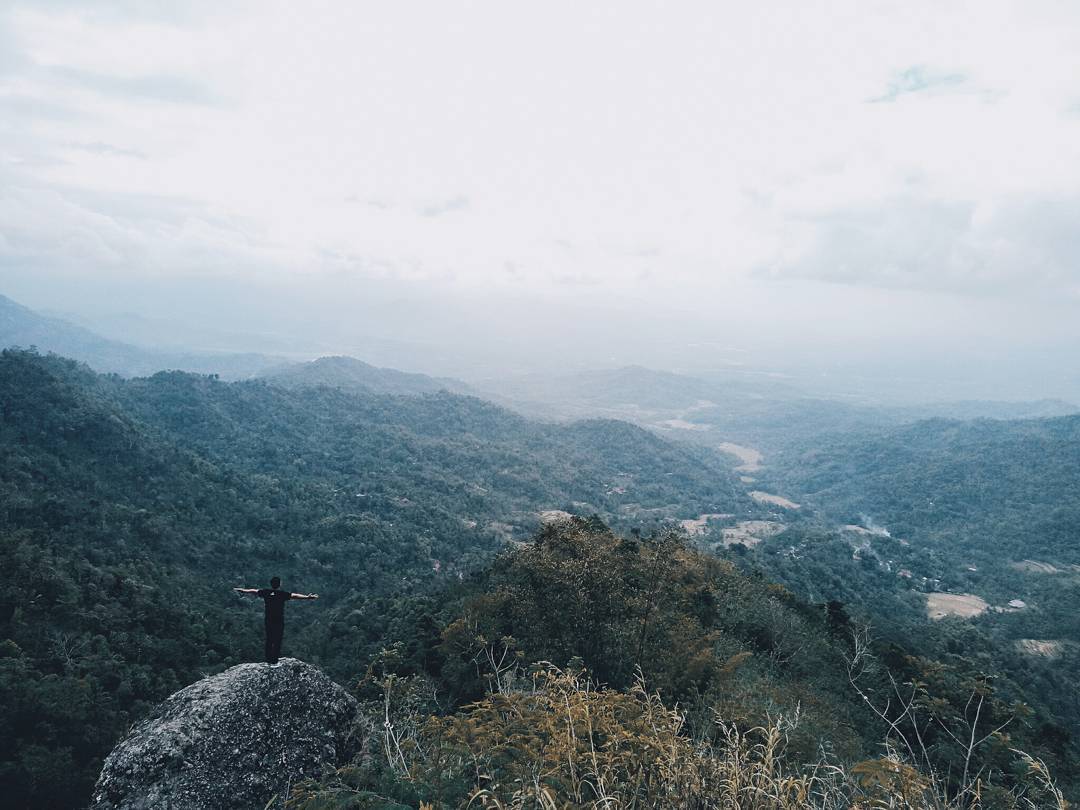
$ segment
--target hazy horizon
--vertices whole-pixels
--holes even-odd
[[[69,315],[104,332],[187,347],[301,356],[344,352],[374,363],[467,378],[636,364],[700,375],[766,374],[823,395],[892,401],[1062,398],[1080,402],[1080,229],[1080,10],[1063,3],[777,5],[753,10],[700,3],[547,4],[541,8],[403,3],[374,11],[331,4],[71,2],[9,2],[0,20],[0,292],[34,309]]]

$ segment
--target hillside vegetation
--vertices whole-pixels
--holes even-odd
[[[480,400],[448,393],[401,396],[221,380],[173,371],[132,380],[100,375],[70,360],[11,349],[0,354],[0,627],[0,772],[6,806],[62,809],[84,805],[104,755],[155,702],[206,674],[261,657],[261,607],[231,592],[279,574],[287,588],[322,593],[322,601],[288,607],[285,652],[319,665],[369,703],[371,752],[341,774],[297,789],[295,806],[456,806],[472,800],[493,806],[680,806],[703,807],[787,785],[777,807],[908,795],[910,807],[936,796],[967,804],[977,786],[987,808],[1053,801],[1036,760],[1045,761],[1068,791],[1076,749],[1043,708],[958,638],[952,652],[898,636],[875,644],[839,602],[811,604],[752,570],[758,549],[732,551],[748,571],[696,549],[667,528],[707,512],[767,518],[722,461],[703,449],[673,444],[626,422],[594,420],[559,425],[534,422]]]
[[[368,750],[352,766],[295,789],[290,805],[301,808],[484,807],[800,808],[805,807],[1065,807],[1041,760],[1017,750],[1027,745],[1040,756],[1052,755],[1033,732],[1031,717],[1010,704],[987,676],[866,642],[838,606],[810,606],[786,591],[687,546],[679,536],[618,537],[596,520],[577,519],[542,530],[530,545],[507,553],[453,593],[445,593],[421,657],[406,653],[417,646],[402,638],[377,655],[359,689],[366,701]]]
[[[599,416],[622,419],[653,428],[675,438],[714,448],[723,442],[751,445],[773,456],[807,448],[808,442],[905,425],[936,417],[1014,419],[1057,416],[1077,413],[1078,406],[1054,399],[1030,402],[958,401],[919,405],[899,405],[887,402],[863,402],[814,396],[790,383],[765,375],[727,372],[707,379],[633,366],[612,369],[587,371],[558,375],[526,375],[485,381],[482,387],[497,394],[518,411],[542,415],[579,418]]]
[[[1022,688],[1025,701],[1045,707],[1047,722],[1041,733],[1046,740],[1080,740],[1080,536],[1080,416],[1008,421],[930,420],[898,428],[831,438],[807,438],[799,451],[765,473],[770,483],[803,503],[815,513],[739,558],[809,599],[842,601],[874,621],[878,634],[942,659],[961,659]],[[927,617],[933,603],[976,608],[933,622]]]
[[[329,389],[288,390],[258,382],[230,383],[174,371],[135,381],[103,376],[68,360],[9,350],[0,355],[0,567],[5,574],[0,610],[0,778],[14,807],[73,807],[85,800],[102,758],[131,722],[156,701],[206,673],[261,656],[261,608],[230,593],[235,585],[263,585],[271,574],[281,574],[287,587],[323,593],[321,603],[290,607],[285,648],[344,679],[358,672],[393,623],[421,620],[399,606],[400,597],[457,578],[508,543],[524,541],[540,524],[540,510],[595,511],[619,525],[653,527],[668,518],[742,505],[726,472],[705,458],[624,423],[597,421],[560,426],[536,424],[478,400],[446,394],[420,397],[367,396]]]
[[[244,353],[154,349],[107,338],[91,330],[60,318],[43,315],[0,294],[0,348],[11,347],[34,348],[43,352],[50,352],[73,358],[86,363],[99,372],[120,374],[130,376],[150,374],[165,368],[181,369],[204,374],[217,374],[230,379],[243,379],[281,365],[280,358],[250,352]]]
[[[459,380],[443,377],[432,377],[424,374],[403,372],[395,369],[380,368],[351,357],[343,356],[328,356],[304,363],[293,364],[268,370],[260,376],[273,384],[291,388],[300,388],[326,386],[353,392],[407,395],[433,394],[445,391],[468,395],[474,393],[467,384]]]

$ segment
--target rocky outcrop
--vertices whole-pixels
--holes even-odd
[[[198,682],[174,694],[158,707],[153,716],[139,724],[107,757],[94,792],[91,810],[212,810],[264,808],[273,797],[286,795],[290,785],[306,777],[317,775],[325,765],[341,764],[352,752],[356,701],[318,669],[296,659],[284,658],[277,665],[243,664]]]

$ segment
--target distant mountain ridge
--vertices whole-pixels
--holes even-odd
[[[378,367],[350,356],[328,356],[293,364],[278,356],[252,352],[244,353],[179,350],[147,347],[105,337],[90,329],[59,317],[41,314],[0,294],[0,348],[30,348],[79,360],[100,373],[114,373],[126,377],[149,376],[161,371],[175,370],[201,374],[216,374],[227,381],[260,378],[280,387],[293,389],[326,386],[349,392],[400,395],[432,394],[444,391],[465,395],[480,395],[475,389],[461,380]]]
[[[62,318],[43,315],[0,294],[0,347],[30,347],[79,360],[97,371],[129,377],[148,376],[163,370],[178,370],[201,374],[216,374],[227,380],[261,378],[276,386],[294,389],[325,386],[361,393],[420,395],[445,391],[482,398],[535,418],[612,418],[628,420],[675,437],[710,446],[726,441],[757,445],[770,452],[798,443],[804,435],[877,429],[935,417],[1019,419],[1067,415],[1080,410],[1076,405],[1058,400],[1027,402],[965,401],[909,406],[873,406],[812,397],[783,381],[751,376],[704,378],[634,365],[550,375],[534,374],[490,379],[477,383],[379,367],[349,356],[327,356],[301,363],[290,363],[286,358],[255,352],[240,353],[151,348],[109,338]]]
[[[167,351],[147,348],[106,338],[86,328],[56,317],[45,316],[0,294],[0,348],[20,347],[25,348],[36,347],[39,351],[57,354],[84,362],[96,371],[129,377],[146,376],[169,368],[203,374],[217,374],[226,379],[246,379],[270,367],[280,366],[283,359],[257,353],[224,353]]]
[[[287,388],[301,388],[326,386],[352,392],[403,395],[433,394],[442,391],[466,395],[478,395],[475,390],[463,381],[452,378],[436,377],[375,366],[349,356],[326,356],[307,362],[270,369],[258,376],[273,384]]]
[[[525,411],[546,411],[550,415],[568,416],[607,415],[617,412],[626,415],[635,413],[643,417],[659,412],[690,408],[704,401],[714,402],[725,394],[723,386],[690,376],[633,365],[607,369],[587,370],[555,375],[531,374],[485,381],[484,388]]]
[[[1069,402],[1047,399],[1028,402],[994,401],[961,401],[908,405],[878,405],[840,401],[811,396],[784,381],[736,378],[708,379],[636,366],[623,367],[550,375],[534,374],[488,381],[481,385],[492,399],[528,415],[561,418],[607,417],[627,420],[691,442],[715,447],[723,441],[751,444],[775,453],[800,444],[808,436],[874,431],[934,418],[1017,420],[1063,416],[1077,413],[1080,408]]]
[[[1077,405],[1064,400],[1051,398],[1028,401],[963,400],[891,408],[886,410],[904,421],[912,421],[939,418],[970,420],[979,419],[1008,420],[1023,420],[1051,418],[1073,415],[1080,411]]]

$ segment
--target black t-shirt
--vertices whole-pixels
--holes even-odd
[[[291,592],[278,589],[261,589],[257,592],[257,596],[265,600],[265,616],[267,621],[274,622],[283,622],[283,612],[285,602],[292,598]]]

